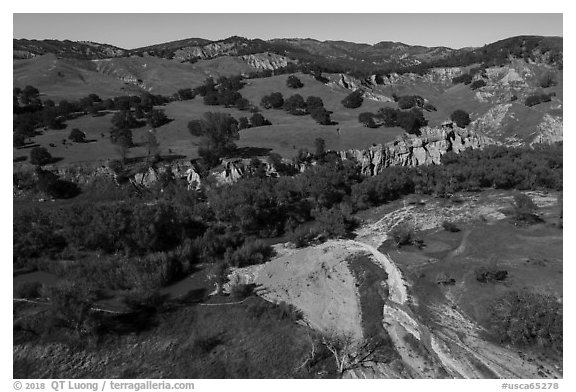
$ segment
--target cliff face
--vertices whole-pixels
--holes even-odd
[[[355,159],[360,163],[362,175],[376,175],[386,168],[392,166],[414,166],[436,164],[440,164],[441,156],[450,151],[458,153],[468,148],[477,149],[492,144],[497,144],[493,139],[455,127],[446,126],[441,128],[421,128],[421,136],[407,135],[387,144],[374,146],[364,150],[354,150],[340,151],[341,159]]]

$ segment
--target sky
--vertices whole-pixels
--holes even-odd
[[[165,13],[133,14],[102,14],[90,13],[76,14],[54,13],[49,14],[13,13],[13,38],[70,40],[75,41],[85,40],[109,44],[129,49],[186,38],[202,38],[216,40],[235,35],[251,38],[269,39],[274,38],[312,38],[320,40],[341,40],[372,44],[382,41],[396,41],[414,45],[433,46],[445,46],[453,48],[479,46],[516,35],[563,36],[563,14],[482,14],[478,13],[458,14],[443,13],[427,14],[391,14],[377,13],[365,14],[349,13],[327,14],[289,14],[285,13],[267,14],[250,13],[234,14],[169,14]]]

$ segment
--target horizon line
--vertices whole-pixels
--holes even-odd
[[[86,40],[80,40],[48,38],[29,38],[21,37],[19,38],[13,37],[13,40],[44,41],[57,41],[62,42],[66,41],[78,43],[91,43],[112,46],[116,48],[129,51],[180,41],[195,39],[201,39],[211,42],[220,42],[235,37],[251,40],[260,40],[266,42],[277,40],[311,40],[323,43],[328,42],[341,42],[352,43],[358,45],[363,45],[374,46],[383,43],[392,43],[401,44],[409,46],[419,46],[429,48],[446,48],[454,50],[458,50],[468,48],[478,48],[483,47],[471,45],[458,48],[444,45],[438,45],[430,46],[414,43],[408,43],[400,41],[386,40],[377,42],[373,44],[361,42],[339,39],[322,40],[310,37],[303,38],[299,37],[278,37],[269,39],[255,38],[250,38],[238,35],[232,35],[225,38],[211,39],[200,37],[195,37],[179,38],[167,41],[159,42],[131,48],[121,47],[111,43]],[[511,38],[522,37],[563,38],[563,35],[549,35],[527,34],[519,34],[510,36],[486,43],[482,46],[487,45]]]

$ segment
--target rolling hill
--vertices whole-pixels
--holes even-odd
[[[563,101],[562,39],[553,37],[514,37],[482,47],[457,50],[442,47],[430,48],[386,41],[373,45],[306,39],[248,40],[237,36],[217,42],[194,38],[129,50],[99,44],[46,41],[14,40],[14,53],[28,52],[33,57],[15,59],[13,63],[13,87],[34,86],[40,90],[42,100],[75,100],[93,93],[105,99],[123,95],[137,95],[147,92],[172,97],[179,89],[197,87],[208,77],[243,75],[247,85],[239,92],[254,105],[259,105],[263,96],[280,91],[285,98],[293,94],[321,97],[335,125],[319,125],[309,116],[292,116],[281,110],[260,110],[273,125],[242,130],[239,147],[254,147],[276,152],[291,158],[302,148],[313,151],[315,138],[322,137],[328,148],[336,150],[361,149],[387,142],[404,133],[399,127],[373,129],[364,127],[358,120],[359,113],[376,111],[385,107],[398,108],[393,96],[420,95],[437,110],[424,112],[430,127],[440,127],[457,108],[469,112],[472,122],[468,128],[504,144],[515,145],[562,141]],[[186,128],[190,120],[200,118],[206,111],[225,111],[237,118],[251,115],[233,108],[203,105],[201,96],[193,100],[171,102],[163,108],[174,121],[157,129],[158,137],[164,148],[178,155],[193,158],[197,156],[196,147]],[[110,116],[71,120],[67,128],[78,127],[94,137],[95,142],[83,146],[73,145],[52,148],[55,154],[63,157],[62,164],[110,159],[117,154],[110,142],[99,136],[110,129]],[[362,76],[352,72],[327,72],[323,66],[329,63],[359,66],[392,63],[398,65],[399,61],[406,65],[397,72]],[[341,103],[342,99],[357,88],[364,91],[364,102],[359,109],[345,109]],[[46,146],[52,144],[58,146],[69,130],[46,132],[33,141]],[[550,101],[529,107],[525,105],[525,99],[535,94],[550,94]],[[469,72],[475,73],[472,78],[483,83],[479,88],[471,84],[453,83],[453,79]],[[286,71],[296,74],[304,84],[304,88],[292,89],[286,86]],[[29,151],[14,149],[14,157],[26,156]],[[542,88],[542,79],[550,78],[555,82]],[[416,72],[406,72],[407,67],[425,67]],[[135,139],[140,139],[140,131],[135,131]],[[452,66],[432,66],[451,63],[457,64]]]

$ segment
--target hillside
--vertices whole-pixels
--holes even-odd
[[[66,40],[62,41],[56,40],[39,40],[13,39],[13,59],[26,59],[50,53],[62,58],[93,59],[116,57],[125,56],[129,51],[111,45],[92,42],[77,42]]]
[[[563,79],[562,38],[517,36],[479,48],[428,47],[385,41],[373,45],[309,39],[252,40],[236,36],[217,41],[193,38],[127,50],[103,44],[14,40],[13,81],[13,378],[191,379],[316,378],[539,379],[551,389],[563,375]]]
[[[146,92],[171,97],[181,88],[196,88],[209,77],[244,75],[246,85],[239,93],[259,108],[273,125],[242,130],[239,147],[279,153],[286,158],[294,157],[300,149],[313,150],[315,138],[325,139],[326,148],[339,151],[364,149],[391,141],[405,132],[399,127],[366,128],[358,120],[359,113],[376,113],[383,108],[399,108],[393,97],[419,95],[436,110],[423,112],[429,127],[440,127],[457,108],[468,112],[472,121],[468,129],[504,144],[515,145],[562,141],[563,99],[562,38],[529,36],[509,38],[480,48],[453,49],[440,47],[429,48],[384,41],[373,45],[306,39],[251,40],[239,37],[216,41],[194,38],[149,46],[128,51],[100,44],[45,41],[14,40],[15,54],[23,49],[35,55],[31,58],[13,60],[13,87],[23,88],[29,84],[39,89],[42,100],[75,100],[94,93],[103,99],[126,95],[139,95]],[[237,118],[251,115],[236,109],[205,105],[199,97],[190,101],[170,102],[163,108],[173,121],[156,130],[164,149],[182,157],[195,158],[197,148],[187,131],[188,121],[200,118],[206,111],[225,111]],[[319,125],[309,116],[293,116],[282,110],[266,110],[259,106],[262,96],[279,91],[285,99],[294,94],[320,97],[331,116],[334,125]],[[50,147],[61,159],[60,164],[109,160],[115,153],[110,141],[97,137],[97,142],[83,146]],[[70,121],[66,130],[46,132],[30,140],[43,146],[56,145],[74,127],[98,136],[109,131],[111,115]],[[394,72],[357,77],[345,72],[318,72],[328,63],[363,66],[401,61],[407,66]],[[346,110],[340,101],[357,88],[363,90],[364,102],[360,108]],[[286,86],[287,71],[294,73],[303,81],[304,87],[294,90]],[[527,107],[526,98],[543,94],[549,95],[548,101]],[[14,149],[14,158],[28,156],[27,150]],[[452,81],[470,73],[468,84]],[[427,68],[433,64],[457,63],[461,65]],[[404,72],[411,67],[418,72]],[[136,141],[140,137],[138,129],[135,133]]]

